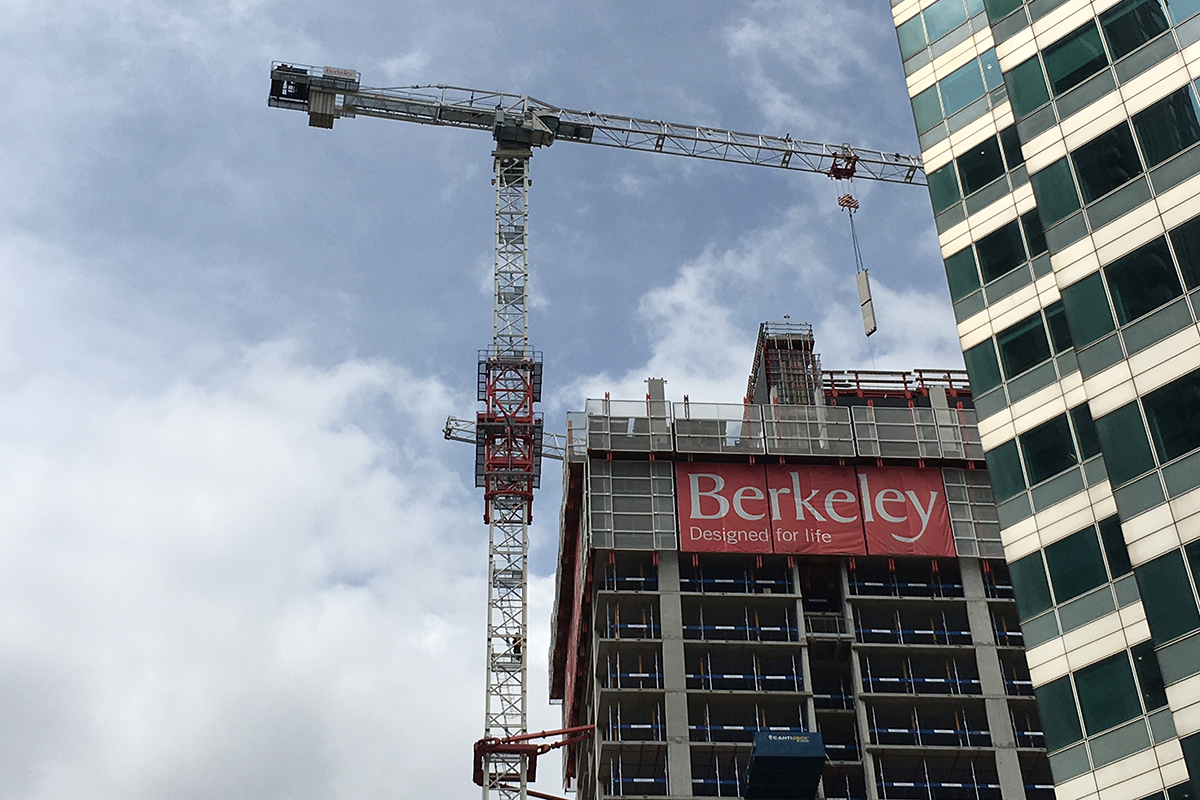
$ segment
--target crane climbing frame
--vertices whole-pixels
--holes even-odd
[[[528,265],[529,163],[534,149],[564,141],[822,174],[840,180],[858,178],[925,186],[925,175],[920,157],[766,135],[565,109],[522,95],[438,85],[401,88],[363,88],[357,70],[274,62],[268,106],[307,112],[311,127],[332,128],[336,119],[364,116],[490,132],[494,140],[495,244],[493,339],[490,347],[479,352],[477,399],[485,405],[474,421],[477,485],[485,490],[485,521],[489,526],[489,583],[487,637],[487,684],[484,738],[477,743],[475,777],[486,800],[494,793],[503,800],[548,796],[529,789],[532,761],[527,735],[528,527],[532,520],[532,497],[539,483],[545,437],[541,414],[535,410],[542,389],[542,355],[529,347]],[[446,438],[469,439],[471,423],[451,418],[447,423]]]

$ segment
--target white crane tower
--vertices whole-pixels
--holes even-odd
[[[491,132],[494,140],[495,246],[493,341],[479,354],[477,399],[485,405],[475,419],[476,484],[485,490],[485,521],[489,526],[489,584],[487,638],[487,685],[484,738],[476,744],[475,780],[483,787],[483,800],[494,792],[503,800],[550,796],[527,788],[535,776],[536,755],[589,734],[583,729],[527,734],[527,556],[533,492],[539,482],[544,433],[541,414],[535,410],[543,387],[541,354],[530,349],[528,331],[528,226],[529,162],[534,148],[566,141],[824,174],[835,179],[859,178],[924,186],[924,170],[919,157],[770,136],[564,109],[521,95],[444,86],[397,88],[362,88],[358,71],[274,62],[268,105],[307,112],[311,127],[332,128],[336,119],[365,116]],[[447,426],[447,438],[463,438],[471,426],[452,419]],[[571,737],[551,744],[532,744],[535,739],[561,734]]]

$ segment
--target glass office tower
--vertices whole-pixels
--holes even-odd
[[[1200,775],[1200,395],[1200,199],[1200,116],[1195,79],[1200,76],[1200,0],[891,0],[947,276],[992,483],[1059,800],[1131,800],[1190,797]]]

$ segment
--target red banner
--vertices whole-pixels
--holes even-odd
[[[812,554],[867,554],[854,470],[840,467],[799,466],[789,467],[770,466],[765,469],[772,512],[773,550],[777,553]]]
[[[852,555],[857,554],[955,556],[943,481],[939,470],[910,467],[864,468],[809,466],[680,463],[676,465],[677,499],[682,551],[693,552],[729,552]]]
[[[901,467],[860,467],[858,471],[868,551],[872,554],[903,555],[936,555],[955,556],[955,551],[943,481],[939,470]]]
[[[678,501],[682,550],[698,552],[772,552],[771,535],[764,467],[752,465],[678,463],[676,467]]]

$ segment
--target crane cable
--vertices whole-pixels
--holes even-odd
[[[851,193],[848,192],[838,197],[837,201],[839,206],[847,210],[849,221],[856,270],[856,274],[861,273],[864,269],[863,261],[859,242],[856,231],[854,216],[860,205],[858,201]]]

